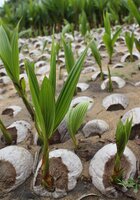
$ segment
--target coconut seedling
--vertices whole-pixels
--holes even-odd
[[[103,80],[104,80],[104,76],[102,68],[102,63],[101,59],[102,59],[99,51],[94,40],[93,40],[90,47],[92,52],[93,57],[94,55],[95,60],[99,67],[100,71],[100,79]]]
[[[20,76],[19,58],[18,39],[18,31],[19,23],[16,28],[12,31],[9,30],[7,26],[3,25],[0,26],[0,39],[1,37],[0,44],[0,57],[3,63],[5,68],[8,75],[12,81],[15,88],[18,93],[18,94],[22,99],[33,120],[34,120],[34,113],[33,108],[30,102],[28,101],[25,90],[26,90],[26,86],[25,79],[23,78],[20,79],[19,74]]]
[[[116,140],[117,152],[115,158],[114,169],[111,179],[112,177],[112,182],[116,184],[117,182],[118,184],[118,179],[121,180],[123,179],[123,170],[121,166],[121,161],[124,151],[129,139],[131,131],[132,125],[132,118],[129,120],[128,118],[124,124],[123,123],[121,120],[118,122],[115,136],[116,136]]]
[[[86,112],[87,112],[89,103],[87,102],[82,102],[80,103],[74,107],[70,107],[70,108],[66,116],[66,122],[68,130],[69,133],[74,144],[75,148],[75,150],[78,146],[78,142],[75,136],[78,130],[83,122],[84,118],[85,118]]]
[[[114,48],[115,43],[119,36],[121,32],[121,28],[118,28],[114,34],[112,34],[111,29],[109,15],[106,11],[106,14],[104,16],[104,22],[105,32],[103,36],[103,41],[106,47],[109,57],[109,64],[113,63],[112,62],[112,59]]]
[[[55,64],[51,66],[49,78],[45,77],[44,78],[40,87],[34,71],[34,64],[28,61],[27,60],[25,64],[28,77],[32,100],[34,108],[35,117],[39,128],[41,131],[38,132],[39,136],[41,137],[43,142],[42,151],[42,155],[41,176],[41,180],[42,186],[43,186],[49,191],[54,191],[54,179],[55,178],[50,175],[49,160],[49,139],[51,139],[55,132],[55,131],[65,116],[69,108],[75,89],[77,83],[79,78],[82,67],[87,51],[88,47],[85,50],[79,58],[71,70],[66,81],[63,86],[62,90],[57,98],[55,98],[56,78],[55,74],[56,68]]]
[[[1,36],[0,45],[0,56],[3,62],[5,68],[8,75],[12,81],[15,88],[20,98],[21,97],[23,101],[23,102],[26,107],[28,111],[31,116],[32,120],[35,122],[35,126],[37,130],[38,133],[40,130],[36,121],[35,115],[32,103],[29,101],[26,92],[26,83],[24,77],[20,79],[19,57],[18,42],[18,24],[14,31],[10,31],[6,25],[0,27],[0,38]],[[52,69],[55,69],[56,67],[56,57],[59,50],[59,49],[58,45],[54,43],[54,39],[53,38],[51,52],[51,56],[50,65]],[[56,76],[56,71],[51,70],[50,75],[52,81],[54,76]],[[2,132],[7,129],[6,128],[6,127],[2,129]],[[1,127],[4,127],[4,123],[3,126]]]
[[[127,180],[130,178],[134,178],[136,171],[137,167],[136,166],[137,161],[136,157],[129,147],[126,146],[128,141],[131,129],[132,123],[132,119],[129,118],[129,120],[127,119],[123,125],[121,121],[118,122],[118,123],[116,131],[116,143],[117,144],[113,143],[108,144],[103,147],[95,154],[91,160],[89,168],[89,174],[90,174],[92,178],[92,182],[97,189],[102,193],[109,197],[114,198],[120,197],[119,191],[117,190],[119,181],[117,180]]]
[[[125,32],[125,40],[128,50],[130,54],[130,61],[133,62],[134,61],[133,54],[134,40],[134,35],[133,31],[130,35],[130,32]]]

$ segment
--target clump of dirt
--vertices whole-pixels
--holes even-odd
[[[9,108],[5,109],[2,113],[2,115],[6,115],[13,116],[13,109]]]
[[[120,104],[116,104],[109,106],[107,110],[107,111],[111,111],[124,110],[124,107]]]
[[[125,62],[133,62],[137,61],[139,58],[137,56],[133,55],[133,60],[131,61],[131,59],[130,54],[125,60]]]
[[[135,124],[137,125],[133,126],[131,131],[130,138],[128,139],[132,140],[138,138],[140,138],[140,124]]]
[[[0,160],[0,192],[2,192],[7,189],[11,187],[15,184],[16,178],[16,171],[14,167],[10,162],[2,160]]]
[[[62,161],[61,157],[56,157],[58,158],[51,158],[50,161],[50,174],[54,179],[54,188],[55,188],[62,190],[66,190],[67,192],[68,188],[68,170],[66,166]],[[35,184],[36,186],[41,185],[41,181],[42,177],[41,169],[40,169],[37,176]]]
[[[88,161],[93,158],[93,157],[98,150],[104,146],[104,143],[100,142],[94,143],[94,144],[90,141],[81,141],[80,139],[78,146],[77,150],[76,148],[75,151],[75,152],[82,160],[87,161]]]

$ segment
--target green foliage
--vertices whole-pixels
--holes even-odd
[[[52,44],[51,53],[50,68],[50,70],[49,79],[52,85],[54,92],[55,94],[56,86],[56,63],[57,49],[57,44],[55,44],[54,39],[54,34],[53,36]]]
[[[77,148],[78,144],[75,136],[78,130],[83,122],[84,119],[88,108],[89,103],[87,102],[81,102],[83,103],[79,103],[76,107],[71,107],[68,112],[66,116],[66,120],[68,131],[71,137],[76,148]]]
[[[0,18],[11,27],[16,25],[18,21],[22,18],[21,26],[22,30],[26,32],[26,30],[31,28],[32,32],[27,32],[27,34],[31,34],[34,36],[44,34],[48,34],[52,33],[54,26],[56,31],[61,31],[63,28],[63,33],[68,31],[72,28],[73,24],[77,30],[79,27],[79,15],[87,16],[83,18],[83,22],[86,18],[87,23],[82,23],[86,25],[88,29],[88,23],[92,27],[99,27],[103,25],[103,15],[107,10],[110,14],[111,20],[113,23],[120,22],[120,23],[127,22],[132,22],[134,15],[139,23],[139,15],[137,7],[140,6],[140,0],[134,0],[134,2],[131,0],[72,0],[25,0],[27,1],[19,0],[11,0],[5,2],[4,6],[0,10]],[[86,26],[81,26],[80,28],[85,32],[84,27]],[[66,19],[67,23],[64,23]]]
[[[125,41],[130,54],[130,58],[132,63],[133,61],[133,53],[134,39],[134,33],[132,32],[130,36],[130,32],[125,32]]]
[[[109,65],[107,66],[108,72],[108,77],[109,81],[108,90],[109,92],[113,92],[113,86],[112,82],[110,69]]]
[[[92,53],[93,57],[94,55],[95,60],[98,65],[100,69],[100,74],[101,72],[100,77],[102,81],[104,78],[102,68],[102,64],[101,59],[102,59],[99,51],[94,40],[93,40],[90,46]]]
[[[7,73],[12,80],[16,83],[20,82],[19,81],[19,58],[18,41],[18,25],[13,32],[9,32],[11,31],[7,28],[6,30],[3,26],[0,26],[0,39],[1,37],[0,44],[0,56],[3,62]]]
[[[79,58],[71,70],[67,79],[57,99],[55,101],[55,95],[54,91],[55,83],[56,78],[52,79],[52,77],[50,74],[49,79],[45,76],[42,82],[41,86],[40,87],[34,71],[34,64],[29,62],[30,61],[26,61],[25,65],[29,81],[29,83],[34,109],[35,120],[37,124],[38,129],[40,130],[38,133],[41,138],[43,142],[43,149],[42,170],[42,184],[50,190],[53,189],[53,181],[51,177],[51,184],[49,184],[50,182],[49,165],[49,149],[48,142],[49,140],[53,135],[56,129],[59,125],[65,116],[69,108],[80,74],[84,60],[85,57],[87,52],[88,46]],[[52,62],[51,69],[50,73],[56,69],[54,62]],[[53,41],[52,49],[54,48],[54,43]],[[54,55],[57,52],[53,51],[52,51]],[[54,58],[53,54],[52,56]]]
[[[140,175],[137,179],[137,180],[132,179],[134,178],[130,178],[127,180],[118,180],[118,185],[119,185],[127,189],[129,189],[133,188],[134,193],[137,193],[140,188]]]
[[[76,62],[71,70],[65,83],[58,97],[56,104],[56,115],[55,126],[54,131],[60,123],[64,117],[68,109],[74,93],[81,71],[83,65],[84,59],[86,55],[88,47],[86,49],[79,58]]]
[[[63,28],[62,29],[62,35],[65,35],[65,33],[72,32],[73,34],[74,28],[74,24],[72,22],[71,24],[66,20],[64,20],[64,24],[65,24]]]
[[[132,125],[132,117],[129,121],[129,119],[126,120],[125,124],[120,120],[117,125],[116,134],[115,133],[116,139],[117,152],[116,154],[114,167],[114,171],[112,176],[113,182],[118,182],[118,179],[122,179],[123,177],[123,169],[121,167],[121,159],[123,155],[124,151],[129,139],[131,131]]]
[[[129,9],[131,13],[135,18],[138,24],[140,25],[140,13],[133,0],[127,0],[128,6]]]
[[[112,60],[113,51],[115,43],[121,32],[121,28],[118,28],[114,34],[112,36],[110,23],[109,16],[109,15],[106,11],[106,14],[104,16],[104,20],[105,32],[103,36],[103,41],[106,47],[109,57],[109,64],[111,64]]]
[[[66,43],[64,36],[62,39],[63,40],[63,44],[65,57],[66,68],[68,75],[74,65],[75,61],[73,52],[72,51],[71,43],[69,42],[70,43]]]
[[[79,29],[82,36],[85,36],[88,30],[89,31],[90,30],[89,23],[87,19],[87,17],[85,11],[83,10],[79,17]]]
[[[19,76],[19,70],[20,72],[19,65],[19,59],[18,40],[18,29],[19,23],[16,28],[12,31],[10,31],[6,25],[1,25],[0,28],[0,39],[1,37],[0,44],[0,57],[3,63],[5,68],[8,75],[12,81],[14,86],[17,91],[19,96],[21,97],[23,101],[33,120],[34,120],[34,115],[32,106],[28,100],[26,96],[25,91],[26,87],[24,78],[23,77],[20,81]]]

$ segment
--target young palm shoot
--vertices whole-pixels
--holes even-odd
[[[4,64],[5,70],[6,68],[7,73],[11,79],[16,90],[17,90],[18,94],[22,99],[27,109],[30,114],[33,121],[35,121],[35,126],[39,135],[41,140],[41,138],[40,128],[37,123],[34,111],[33,106],[29,101],[27,97],[26,90],[26,83],[24,78],[19,78],[20,71],[19,64],[19,59],[18,40],[18,26],[16,27],[14,31],[10,31],[7,26],[0,26],[0,38],[1,36],[0,45],[0,57],[2,60]],[[55,76],[56,72],[55,67],[56,69],[56,58],[58,46],[54,43],[54,39],[53,38],[51,53],[51,59],[50,63],[51,67],[50,78],[54,84],[55,85],[55,80],[53,80]],[[54,88],[54,93],[55,91],[55,87]]]
[[[0,120],[0,129],[2,132],[4,139],[5,142],[7,142],[5,143],[9,145],[12,144],[12,137],[10,133],[6,130],[6,128],[1,119]]]
[[[125,40],[128,50],[130,54],[130,61],[133,62],[134,61],[133,54],[134,40],[134,35],[133,31],[130,35],[130,32],[125,32]]]
[[[131,120],[127,119],[124,125],[121,120],[118,123],[116,131],[116,141],[117,151],[115,159],[114,170],[112,175],[112,179],[113,183],[117,183],[118,179],[121,180],[123,179],[123,169],[121,167],[121,159],[123,155],[125,148],[128,142],[131,131],[132,125],[132,117]]]
[[[109,57],[109,64],[113,63],[112,62],[112,59],[114,48],[115,43],[121,32],[121,28],[118,28],[114,34],[111,33],[111,29],[109,15],[107,12],[105,16],[104,14],[104,20],[105,32],[103,36],[103,41],[106,47]]]
[[[78,141],[77,141],[75,136],[78,130],[83,122],[84,119],[88,108],[89,103],[87,102],[84,102],[80,103],[75,107],[70,108],[66,116],[66,120],[68,131],[74,144],[75,148],[79,147],[78,146]]]
[[[0,29],[0,57],[3,63],[7,73],[11,80],[12,80],[13,84],[19,95],[22,99],[33,120],[34,120],[34,113],[33,108],[31,104],[28,100],[25,92],[26,86],[25,79],[23,78],[20,79],[19,77],[20,71],[19,62],[19,58],[18,39],[18,27],[19,25],[12,31],[9,30],[7,26],[2,26],[1,24]]]
[[[34,64],[27,61],[25,65],[28,77],[32,100],[34,106],[34,110],[35,116],[39,129],[41,130],[39,134],[41,133],[41,137],[43,142],[42,153],[42,164],[41,169],[42,177],[41,181],[43,186],[49,191],[53,191],[54,189],[54,178],[50,175],[49,166],[49,139],[51,139],[55,132],[55,131],[65,116],[69,108],[80,74],[82,67],[87,51],[88,47],[85,50],[79,58],[71,70],[67,79],[57,99],[55,97],[56,77],[54,73],[56,66],[54,65],[51,66],[49,78],[45,77],[44,78],[40,87],[34,71]]]
[[[99,51],[94,40],[92,41],[94,42],[92,42],[90,47],[92,52],[93,57],[94,55],[95,60],[99,67],[100,71],[100,79],[103,80],[104,80],[104,76],[102,68],[102,64],[101,59],[102,59]]]

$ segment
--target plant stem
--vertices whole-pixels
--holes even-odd
[[[71,139],[72,139],[74,145],[74,149],[77,149],[78,147],[78,142],[75,136],[76,135],[71,135]]]
[[[130,59],[132,63],[134,60],[133,55],[134,54],[130,53]]]
[[[115,161],[114,168],[112,176],[112,182],[115,184],[119,183],[118,182],[119,179],[120,181],[123,177],[123,170],[121,168],[121,156],[117,154],[116,155]]]
[[[49,150],[48,146],[49,147],[48,141],[45,137],[44,140],[43,150],[41,151],[43,151],[42,162],[41,171],[42,169],[42,184],[47,190],[51,192],[54,191],[54,180],[52,176],[50,175],[49,170]]]
[[[26,106],[26,108],[30,114],[33,121],[35,120],[34,117],[34,112],[33,107],[26,97],[25,93],[22,89],[22,88],[19,83],[14,83],[13,81],[14,86],[17,91],[19,96],[21,97],[23,101],[25,106]]]
[[[111,92],[113,91],[113,87],[112,83],[110,70],[109,65],[107,66],[108,70],[108,74],[109,84],[108,91]]]
[[[112,59],[110,55],[108,64],[112,64]]]
[[[0,118],[0,128],[3,134],[4,138],[4,139],[8,145],[12,144],[12,137],[8,131],[7,131],[5,126],[1,120]]]
[[[32,119],[35,123],[35,127],[39,135],[41,140],[42,140],[42,134],[39,127],[38,126],[37,122],[35,118],[35,115],[34,110],[32,105],[28,100],[25,93],[19,83],[17,83],[13,82],[15,88],[18,93],[18,94],[22,99],[24,104],[30,115]]]
[[[120,171],[121,159],[119,155],[117,153],[116,155],[114,167],[114,170],[115,172],[119,172]]]
[[[102,82],[104,80],[104,76],[102,68],[102,66],[98,66],[100,67],[100,78]]]

